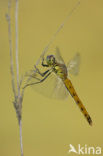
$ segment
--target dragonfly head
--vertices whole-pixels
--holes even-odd
[[[46,61],[49,66],[56,64],[55,63],[55,57],[53,55],[49,55],[46,57]]]

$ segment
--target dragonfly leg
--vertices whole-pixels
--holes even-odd
[[[30,74],[26,73],[25,77],[29,77],[34,78],[38,80],[41,80],[35,76],[36,74],[35,73],[34,71],[31,72],[34,72],[33,74]]]
[[[43,73],[41,73],[39,69],[35,66],[34,66],[36,70],[37,73],[43,77],[51,70],[48,70]]]
[[[42,83],[45,79],[46,81],[46,79],[52,72],[53,71],[50,72],[42,79],[40,81],[28,84],[25,85],[23,89],[24,89],[28,86],[30,86],[35,84]]]

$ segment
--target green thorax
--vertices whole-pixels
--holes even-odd
[[[67,69],[65,65],[63,64],[55,63],[52,67],[54,73],[58,75],[62,80],[63,78],[63,80],[67,78]]]

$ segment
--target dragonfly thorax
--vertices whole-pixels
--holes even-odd
[[[48,65],[49,66],[53,66],[56,62],[54,55],[49,55],[46,57],[46,61]]]

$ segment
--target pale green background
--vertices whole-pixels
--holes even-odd
[[[63,57],[66,62],[76,54],[77,50],[81,56],[81,67],[79,76],[75,77],[71,77],[72,82],[76,89],[78,94],[91,115],[93,120],[93,127],[90,127],[77,107],[74,101],[70,96],[66,101],[60,101],[48,99],[28,88],[25,93],[23,104],[23,143],[25,156],[42,156],[67,156],[68,146],[70,143],[76,146],[80,143],[82,145],[99,146],[103,147],[103,76],[103,0],[82,0],[80,5],[67,22],[62,30],[56,38],[55,42],[53,44],[55,48],[56,44],[61,50]],[[47,44],[54,33],[76,3],[76,0],[30,0],[32,1],[24,0],[19,0],[19,50],[20,72],[22,74],[33,66],[40,55],[43,49]],[[16,116],[12,103],[13,97],[11,86],[11,77],[9,68],[10,66],[9,47],[8,40],[8,27],[5,19],[5,15],[7,12],[7,0],[0,0],[0,72],[1,70],[0,79],[0,149],[0,156],[20,156],[19,131]],[[12,9],[12,19],[14,17]],[[12,26],[14,26],[14,21],[12,21]],[[15,5],[13,1],[13,10]]]

